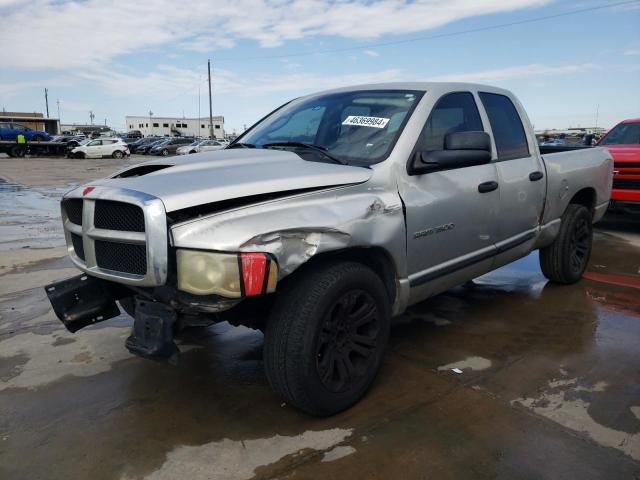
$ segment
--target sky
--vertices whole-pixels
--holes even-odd
[[[125,130],[125,115],[183,116],[208,116],[207,59],[212,61],[214,115],[224,115],[226,133],[239,132],[281,104],[301,95],[345,85],[398,81],[467,81],[501,86],[514,92],[524,105],[536,129],[598,126],[611,127],[624,118],[640,118],[640,1],[604,0],[239,0],[80,0],[0,0],[0,107],[8,111],[45,112],[44,87],[48,88],[50,117],[60,116],[63,123],[89,123],[89,111],[95,113],[95,123],[106,123],[116,130]]]

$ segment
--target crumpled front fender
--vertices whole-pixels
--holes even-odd
[[[404,215],[400,198],[396,191],[376,190],[363,185],[334,188],[220,213],[181,223],[170,228],[174,247],[233,252],[244,251],[269,253],[275,257],[279,267],[279,277],[283,278],[313,257],[321,253],[356,247],[380,247],[387,251],[395,264],[398,275],[405,275],[404,255],[406,246]]]

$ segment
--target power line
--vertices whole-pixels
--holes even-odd
[[[629,0],[621,2],[607,4],[603,4],[569,11],[505,23],[439,34],[415,37],[407,39],[369,44],[361,46],[347,47],[302,52],[286,54],[281,54],[247,57],[234,57],[220,58],[215,61],[219,62],[227,62],[300,57],[321,54],[346,52],[391,46],[422,41],[458,36],[486,31],[494,30],[532,23],[599,10],[634,4],[639,4],[640,0]]]

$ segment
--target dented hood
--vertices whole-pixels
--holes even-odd
[[[303,189],[320,188],[366,182],[371,177],[372,171],[366,168],[326,163],[306,161],[294,153],[280,150],[250,149],[234,149],[209,152],[148,162],[119,172],[110,178],[91,182],[93,186],[104,186],[122,188],[143,192],[159,198],[163,201],[167,212],[209,203],[250,196]]]

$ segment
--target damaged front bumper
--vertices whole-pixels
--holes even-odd
[[[70,332],[75,332],[87,326],[113,318],[121,313],[115,301],[125,296],[112,288],[108,282],[86,275],[80,275],[48,285],[45,290],[56,315]],[[124,343],[131,353],[154,360],[165,360],[174,364],[178,363],[179,351],[174,341],[174,335],[177,319],[177,312],[164,304],[136,297],[134,325],[131,334]]]

